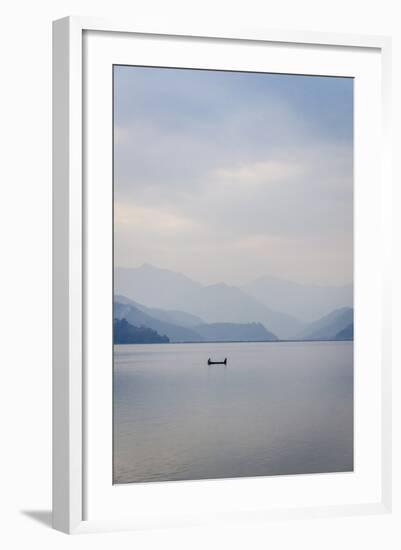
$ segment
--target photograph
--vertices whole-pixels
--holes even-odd
[[[354,79],[350,77],[124,65],[113,65],[113,249],[113,381],[113,484],[353,472],[354,460]]]

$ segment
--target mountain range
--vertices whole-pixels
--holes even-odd
[[[144,313],[161,321],[188,328],[194,327],[203,324],[204,322],[200,317],[178,310],[163,310],[165,309],[147,307],[124,296],[120,295],[115,295],[113,300],[121,305],[129,305],[135,307]]]
[[[124,321],[135,329],[150,329],[163,337],[167,337],[169,341],[174,342],[228,341],[274,341],[278,339],[276,335],[270,332],[260,323],[237,324],[233,323],[218,323],[208,324],[199,319],[199,323],[191,329],[165,320],[180,317],[185,320],[190,315],[183,312],[163,310],[146,307],[122,296],[116,296],[114,302],[114,322],[116,323]]]
[[[222,283],[204,286],[179,273],[157,268],[148,264],[144,265],[138,268],[115,268],[115,293],[132,299],[151,308],[155,308],[171,310],[188,311],[210,323],[222,322],[235,323],[245,323],[260,322],[280,338],[289,337],[303,328],[303,323],[294,317],[271,309],[239,288]]]
[[[171,341],[201,341],[205,339],[231,340],[244,339],[335,339],[338,333],[350,326],[353,322],[352,297],[352,287],[338,287],[336,292],[334,287],[307,287],[286,281],[266,277],[240,288],[222,283],[211,285],[203,285],[179,273],[145,264],[137,268],[116,268],[114,273],[115,301],[115,317],[124,318],[134,326],[148,326],[162,335],[167,335]],[[313,310],[320,311],[324,308],[324,303],[329,304],[332,310],[324,310],[324,315],[311,322],[307,320]],[[307,304],[303,309],[303,319],[298,318],[291,312],[300,310],[304,291],[304,301],[314,303],[313,307]],[[284,313],[269,305],[273,302],[276,308],[281,302],[287,311]],[[214,325],[214,334],[221,334],[214,338],[210,327]],[[266,295],[263,294],[263,285],[266,285]],[[261,333],[261,326],[266,333]],[[266,296],[271,296],[270,302]]]
[[[353,308],[340,308],[311,323],[297,335],[299,339],[311,340],[352,339],[350,338],[345,338],[346,335],[351,335],[351,328],[353,336]],[[344,331],[348,331],[343,333],[343,339],[340,334]]]
[[[119,320],[126,319],[132,326],[139,327],[146,327],[155,331],[160,335],[164,335],[174,342],[193,342],[201,340],[203,339],[192,329],[169,322],[150,315],[138,307],[139,304],[129,303],[122,303],[116,300],[114,302],[114,318]]]
[[[263,276],[241,287],[243,291],[271,308],[296,317],[302,321],[309,323],[323,316],[333,310],[346,306],[351,306],[353,302],[353,285],[335,286],[323,286],[302,284],[269,276]]]

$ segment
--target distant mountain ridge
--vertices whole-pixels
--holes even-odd
[[[115,295],[114,301],[121,304],[134,306],[143,312],[162,321],[164,321],[188,328],[198,326],[204,323],[203,319],[197,316],[178,310],[166,310],[158,308],[150,308],[121,295]]]
[[[350,326],[353,326],[353,308],[340,308],[340,309],[333,311],[314,322],[310,324],[298,334],[299,339],[312,340],[335,340],[341,332],[347,329],[349,335],[350,333]],[[352,331],[352,338],[353,336],[353,329]]]
[[[353,285],[333,286],[323,286],[308,284],[301,284],[269,276],[263,276],[241,287],[242,290],[272,308],[294,316],[305,322],[311,322],[321,317],[331,311],[343,307],[351,307],[353,304]]]
[[[273,341],[277,340],[277,336],[273,333],[269,331],[260,323],[234,324],[236,323],[219,323],[209,324],[202,322],[191,329],[167,322],[155,316],[158,315],[165,319],[170,312],[154,308],[148,308],[123,296],[117,295],[114,301],[114,317],[118,320],[126,320],[132,325],[139,327],[146,327],[155,331],[159,334],[167,336],[171,342],[191,342],[214,341]],[[191,315],[184,312],[172,312],[178,314],[185,319],[193,319]],[[154,317],[148,313],[153,312]]]
[[[270,331],[281,338],[290,337],[303,328],[303,323],[294,317],[271,309],[239,288],[222,283],[206,286],[194,281],[182,274],[144,264],[137,268],[115,268],[115,293],[129,298],[150,308],[170,310],[186,311],[208,323],[230,323],[243,324],[260,322]]]
[[[130,324],[138,327],[143,326],[154,330],[161,335],[166,335],[171,341],[180,342],[192,342],[200,340],[199,334],[191,329],[163,321],[153,317],[133,305],[121,303],[117,301],[114,301],[114,318],[119,319],[126,319]]]
[[[136,309],[131,312],[133,322],[146,315],[152,318],[150,327],[159,332],[166,333],[172,341],[199,341],[204,333],[211,334],[208,328],[200,329],[201,325],[235,325],[246,326],[259,323],[268,332],[281,339],[335,339],[336,335],[353,323],[353,309],[349,306],[328,308],[330,304],[352,301],[352,284],[344,287],[320,287],[312,285],[302,285],[269,277],[260,278],[252,284],[240,288],[222,283],[210,285],[203,285],[182,274],[145,264],[137,268],[115,268],[115,283],[116,299],[120,307],[129,305]],[[304,316],[308,307],[310,312],[323,310],[323,314],[311,322],[301,321],[295,317],[269,307],[270,303],[289,308],[303,305]],[[269,287],[264,295],[263,289],[266,285]],[[260,299],[256,298],[253,294],[260,294]]]
[[[253,341],[276,341],[278,340],[277,336],[269,331],[260,323],[237,324],[231,323],[213,323],[211,324],[204,324],[196,327],[196,331],[207,341],[244,341],[248,342]]]
[[[114,318],[118,320],[125,320],[135,327],[149,328],[159,335],[165,336],[172,342],[235,341],[249,342],[254,341],[277,341],[278,337],[261,323],[256,322],[246,323],[231,323],[227,322],[207,323],[196,317],[181,311],[169,311],[156,308],[149,308],[118,294],[114,301]],[[293,338],[300,340],[353,340],[353,308],[341,308],[304,327],[303,331]],[[178,317],[192,323],[199,320],[201,324],[191,325],[191,328],[165,321],[171,314],[174,319]]]
[[[346,327],[337,333],[335,339],[338,340],[353,340],[354,336],[354,327],[353,322]]]

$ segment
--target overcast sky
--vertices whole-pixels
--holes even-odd
[[[300,282],[323,284],[343,284],[352,282],[353,208],[353,79],[340,78],[130,67],[114,67],[114,119],[115,163],[114,186],[115,230],[115,266],[136,267],[145,263],[181,272],[205,284],[224,282],[238,285],[264,275],[271,275]]]

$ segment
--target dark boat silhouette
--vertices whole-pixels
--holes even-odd
[[[226,358],[222,361],[212,361],[209,357],[208,361],[208,365],[222,364],[227,365],[227,358]]]

